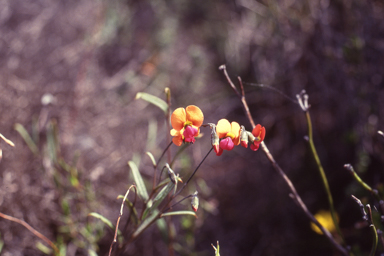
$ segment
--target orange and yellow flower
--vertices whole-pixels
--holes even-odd
[[[220,119],[216,127],[216,132],[220,140],[219,147],[214,147],[215,153],[219,156],[222,154],[223,150],[231,150],[233,149],[235,145],[239,145],[240,143],[240,125],[236,122],[229,123],[229,121],[225,119]]]
[[[259,147],[262,141],[264,140],[266,132],[264,127],[259,124],[258,123],[252,131],[252,134],[255,138],[253,142],[250,146],[250,149],[254,151],[258,150]]]
[[[180,146],[184,142],[195,143],[195,137],[199,135],[200,127],[203,124],[204,116],[200,108],[194,105],[186,106],[186,109],[182,108],[178,108],[172,113],[171,118],[171,123],[173,128],[170,132],[171,135],[174,136],[172,140],[175,145]]]

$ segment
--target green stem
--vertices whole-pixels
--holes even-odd
[[[349,164],[347,164],[343,166],[345,167],[345,168],[350,171],[350,172],[358,183],[365,189],[369,191],[375,198],[377,200],[380,202],[381,200],[380,195],[379,197],[378,191],[372,188],[360,178],[360,176],[355,172],[353,166]]]
[[[332,196],[326,176],[318,155],[314,144],[313,139],[312,125],[310,116],[309,111],[305,111],[306,116],[308,125],[308,141],[310,145],[311,150],[314,157],[320,173],[327,196],[330,207],[331,215],[335,226],[338,233],[344,242],[344,238],[339,226],[334,205]]]
[[[372,246],[372,250],[371,251],[370,256],[374,256],[377,248],[378,241],[378,237],[376,229],[374,225],[372,223],[370,226],[372,230],[374,238]]]
[[[367,207],[368,215],[368,222],[370,225],[369,227],[371,228],[373,236],[372,248],[370,254],[370,256],[374,256],[376,252],[377,248],[378,240],[378,236],[376,228],[373,222],[372,213],[371,207],[368,203],[366,206]]]

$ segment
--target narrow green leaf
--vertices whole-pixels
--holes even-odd
[[[147,140],[146,147],[147,149],[151,149],[156,148],[157,138],[158,137],[157,135],[158,129],[159,131],[157,120],[154,118],[150,118],[148,121],[148,127]]]
[[[142,99],[160,108],[166,114],[167,114],[168,108],[168,104],[163,100],[156,96],[143,92],[139,92],[138,94],[137,92],[135,99]]]
[[[18,123],[17,122],[14,126],[14,128],[22,137],[33,154],[38,155],[39,153],[38,147],[36,145],[27,131],[24,127],[24,126]]]
[[[93,213],[89,213],[88,216],[91,216],[99,219],[108,226],[112,229],[114,230],[114,226],[110,220],[100,214],[99,214],[95,212],[91,212]]]
[[[91,256],[98,256],[98,255],[94,250],[90,249],[88,249],[88,255]]]
[[[170,182],[171,182],[169,178],[167,178],[163,180],[155,187],[155,190],[157,190]]]
[[[152,153],[150,152],[146,152],[146,153],[150,158],[154,167],[158,166],[157,165],[156,161]]]
[[[55,120],[52,120],[48,127],[47,134],[46,133],[47,141],[47,148],[48,154],[52,162],[57,163],[59,146],[58,142],[57,133],[57,125]]]
[[[161,218],[156,221],[156,224],[159,230],[164,241],[165,242],[169,241],[168,240],[168,235],[167,224],[165,220],[166,219]]]
[[[197,216],[195,212],[191,211],[176,211],[172,212],[169,212],[161,214],[160,218],[161,217],[171,216],[180,215],[191,215],[197,218]]]
[[[157,195],[153,201],[153,203],[151,209],[151,210],[156,209],[174,187],[174,184],[171,182],[169,182]]]
[[[49,254],[53,253],[52,252],[51,248],[48,247],[43,244],[39,241],[36,244],[36,248],[45,254],[49,255]]]
[[[0,253],[1,253],[4,245],[4,241],[0,238]],[[0,234],[1,235],[1,234]],[[1,237],[1,236],[0,237]]]
[[[149,201],[147,204],[147,208],[145,210],[143,214],[142,219],[145,219],[148,214],[155,211],[156,209],[169,193],[174,187],[174,184],[168,179],[167,178],[168,182],[167,186],[163,187],[163,188],[157,195],[153,201]]]
[[[128,164],[130,167],[131,168],[134,181],[136,184],[138,195],[145,201],[147,201],[149,197],[148,193],[145,186],[144,182],[140,173],[136,165],[133,161],[129,161]]]
[[[142,223],[136,230],[132,236],[132,238],[136,238],[139,235],[148,227],[159,217],[160,213],[158,210],[155,210],[149,217],[142,222]]]

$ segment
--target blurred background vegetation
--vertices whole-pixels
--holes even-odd
[[[0,167],[0,211],[24,220],[66,250],[66,255],[88,255],[90,249],[101,255],[106,255],[114,234],[97,219],[86,216],[91,212],[97,212],[116,222],[121,202],[116,196],[124,193],[132,181],[129,177],[128,160],[141,158],[140,170],[147,179],[152,175],[150,161],[143,155],[148,150],[158,157],[168,143],[164,116],[159,109],[141,100],[134,100],[136,93],[142,91],[164,98],[164,87],[170,87],[172,95],[172,108],[198,105],[205,113],[205,122],[216,122],[223,117],[238,122],[251,129],[240,102],[217,67],[225,63],[231,77],[241,76],[245,84],[246,95],[255,121],[266,127],[267,133],[265,141],[278,162],[295,184],[304,201],[313,213],[328,208],[326,197],[315,163],[304,137],[308,134],[305,117],[294,98],[303,88],[309,94],[316,146],[328,178],[347,243],[362,255],[370,251],[371,239],[368,227],[355,225],[362,221],[359,208],[349,195],[354,194],[365,202],[373,203],[372,198],[360,188],[342,165],[351,163],[364,180],[375,188],[383,190],[384,139],[376,133],[384,128],[384,3],[378,0],[261,0],[206,1],[198,0],[113,0],[65,0],[49,1],[0,0],[0,132],[17,144],[13,149],[2,143],[3,157]],[[326,239],[311,230],[309,221],[289,197],[287,187],[273,169],[261,151],[255,152],[239,147],[220,156],[210,155],[190,185],[191,193],[197,187],[203,203],[198,212],[199,219],[174,216],[168,238],[164,239],[155,225],[127,249],[125,255],[170,255],[170,245],[177,255],[214,255],[210,244],[220,240],[221,255],[332,255],[334,251]],[[0,236],[2,255],[44,255],[42,246],[35,247],[39,240],[20,225],[0,219]],[[205,135],[184,152],[174,169],[184,177],[195,168],[210,148],[209,129],[202,131]],[[290,99],[272,90],[254,84],[266,84],[284,92]],[[30,137],[29,145],[21,135],[27,133]],[[172,154],[176,153],[176,147],[171,147]]]

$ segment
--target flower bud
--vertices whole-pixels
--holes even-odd
[[[199,198],[197,196],[198,192],[196,190],[195,192],[192,196],[191,206],[194,212],[196,212],[198,208],[199,204]]]
[[[248,147],[248,136],[247,131],[246,131],[244,126],[241,126],[240,137],[241,145],[246,148]]]
[[[177,183],[177,177],[174,172],[170,167],[168,163],[166,163],[166,169],[167,167],[169,177],[172,183],[175,184]]]
[[[251,144],[253,144],[255,140],[255,138],[253,134],[251,132],[247,131],[248,139]]]
[[[220,156],[222,153],[223,151],[224,150],[220,148],[219,143],[220,145],[220,140],[216,132],[216,125],[214,124],[209,124],[212,130],[211,133],[211,143],[214,150],[217,156]]]

